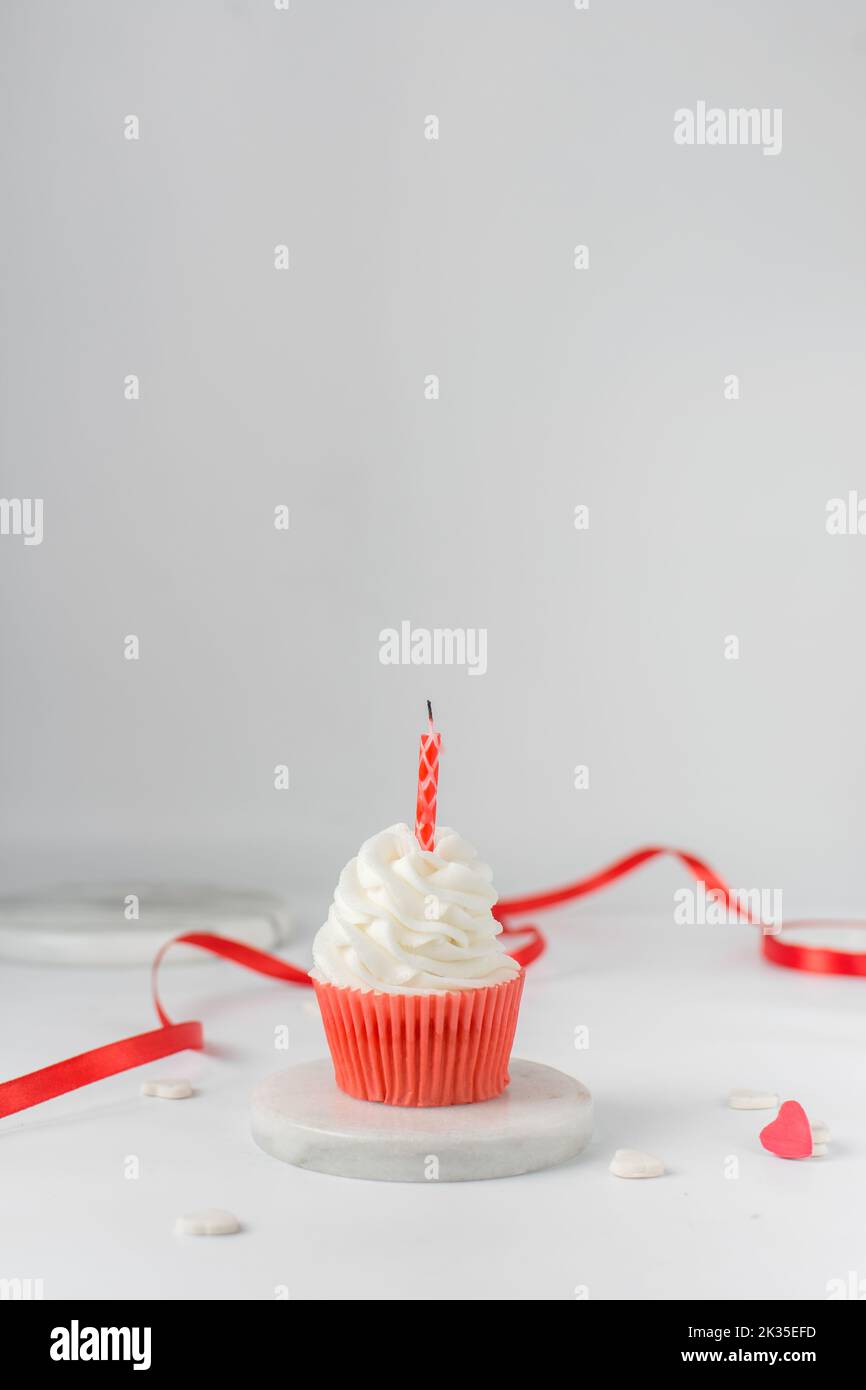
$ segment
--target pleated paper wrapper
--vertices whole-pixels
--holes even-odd
[[[354,1098],[400,1106],[430,1107],[483,1101],[500,1095],[509,1082],[508,1067],[525,975],[522,969],[513,980],[485,987],[425,995],[392,994],[341,987],[313,980],[339,1088]]]

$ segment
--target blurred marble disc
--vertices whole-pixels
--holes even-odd
[[[121,965],[150,965],[158,948],[168,939],[183,932],[209,932],[228,936],[264,950],[272,950],[290,935],[290,918],[286,903],[279,897],[265,893],[200,885],[128,883],[59,887],[46,893],[0,899],[0,958],[30,963],[104,966]],[[211,955],[193,947],[179,946],[166,955],[166,964],[212,961]],[[138,898],[138,919],[126,920],[130,895]]]
[[[590,1140],[592,1128],[592,1101],[589,1091],[576,1079],[548,1066],[513,1058],[510,1065],[511,1082],[503,1095],[490,1101],[446,1107],[406,1108],[360,1101],[347,1096],[336,1087],[330,1058],[293,1066],[262,1081],[252,1095],[252,1132],[256,1143],[270,1155],[292,1165],[342,1177],[405,1182],[454,1182],[512,1176],[556,1165],[576,1156]]]

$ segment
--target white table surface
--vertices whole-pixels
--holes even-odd
[[[866,1271],[866,1227],[862,1219],[866,1166],[866,980],[796,974],[761,962],[754,928],[680,928],[657,916],[621,918],[584,907],[546,915],[552,949],[529,972],[515,1052],[577,1074],[595,1094],[596,1134],[587,1154],[562,1169],[488,1183],[393,1185],[341,1179],[293,1169],[266,1156],[250,1140],[247,1101],[256,1079],[289,1063],[318,1056],[326,1046],[311,994],[222,963],[181,967],[163,974],[163,1000],[174,1019],[203,1018],[209,1049],[129,1072],[0,1122],[0,1278],[42,1278],[45,1298],[273,1299],[280,1285],[295,1299],[572,1299],[581,1285],[591,1298],[826,1298],[827,1281]],[[153,1025],[148,979],[139,969],[99,970],[0,965],[0,1031],[5,1078]],[[834,1137],[827,1158],[788,1163],[765,1154],[756,1137],[770,1113],[729,1111],[724,1096],[733,1086],[770,1087],[828,1124]],[[218,1239],[175,1237],[175,1216],[209,1206],[227,1207],[244,1223],[242,1235]],[[662,1156],[670,1171],[660,1180],[629,1182],[611,1177],[606,1168],[616,1147],[641,1147]],[[189,1076],[197,1089],[194,1099],[177,1103],[140,1098],[141,1080],[160,1075]],[[294,940],[284,954],[306,964],[308,941]],[[288,1024],[290,1051],[275,1050],[274,1029]],[[140,1163],[139,1179],[124,1178],[125,1159],[132,1154]],[[575,1051],[574,1032],[589,1027],[590,1049]],[[739,1178],[725,1177],[730,1156],[739,1159]]]

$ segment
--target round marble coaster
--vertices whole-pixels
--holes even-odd
[[[252,1097],[252,1132],[256,1143],[270,1155],[296,1166],[343,1177],[409,1182],[478,1180],[517,1175],[558,1164],[577,1155],[590,1140],[592,1125],[592,1101],[589,1091],[576,1079],[548,1066],[513,1058],[510,1065],[511,1082],[503,1095],[495,1100],[447,1107],[403,1108],[356,1100],[337,1090],[330,1058],[298,1065],[269,1077],[258,1085]]]

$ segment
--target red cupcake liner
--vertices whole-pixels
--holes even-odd
[[[513,980],[485,987],[423,995],[390,994],[337,986],[313,980],[339,1088],[354,1098],[393,1105],[427,1107],[469,1103],[491,1099],[502,1093],[509,1081],[508,1067],[525,975],[522,969]]]

